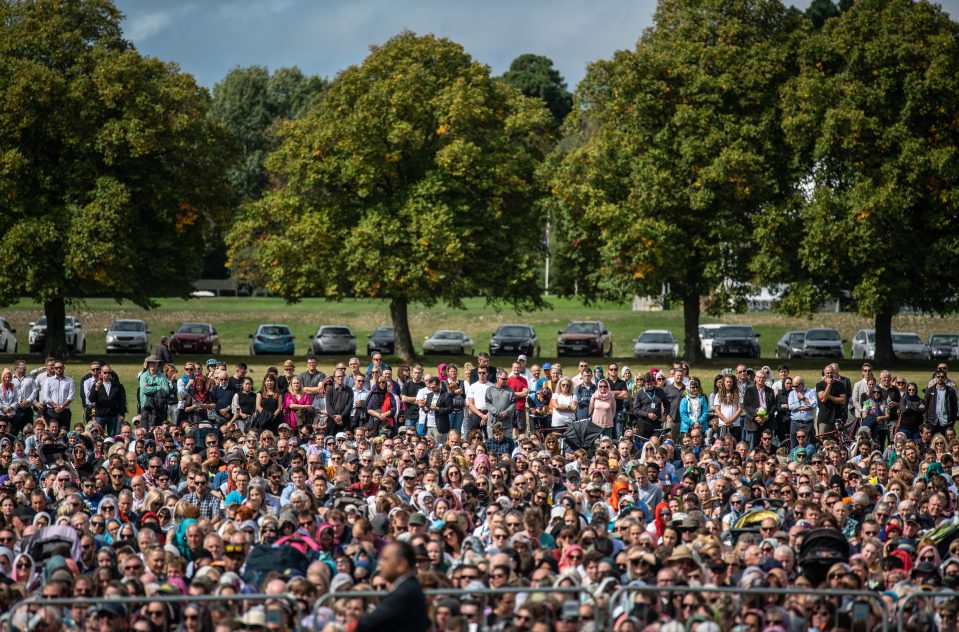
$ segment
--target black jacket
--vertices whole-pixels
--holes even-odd
[[[348,427],[353,409],[353,391],[345,386],[341,387],[334,386],[328,390],[326,397],[327,411],[327,415],[331,422],[334,415],[341,415],[343,419],[342,427]]]
[[[126,406],[126,394],[122,384],[113,380],[109,395],[100,383],[99,388],[95,383],[91,388],[90,396],[89,397],[97,416],[107,416],[105,417],[125,415],[127,411]]]
[[[928,388],[925,394],[924,403],[926,407],[926,421],[936,427],[941,427],[936,423],[937,393],[937,389],[935,385]],[[946,400],[946,414],[949,426],[955,424],[959,407],[957,400],[957,391],[947,385],[944,388]]]
[[[775,411],[776,399],[774,392],[770,387],[764,386],[765,400],[765,408],[767,412],[766,422],[760,426],[755,421],[756,414],[760,406],[759,391],[755,385],[751,385],[745,389],[743,404],[743,409],[745,416],[744,427],[746,431],[755,432],[767,427],[769,427]]]
[[[435,412],[437,431],[442,434],[447,434],[450,430],[450,415],[453,411],[452,401],[454,397],[448,392],[442,392],[437,395],[431,392],[426,395],[425,405],[431,406],[434,397],[438,397],[437,408]]]
[[[645,422],[651,423],[657,427],[664,421],[664,417],[669,413],[670,407],[670,403],[663,389],[656,387],[651,391],[647,392],[644,388],[640,387],[636,392],[633,399],[630,412],[635,417]],[[657,416],[655,420],[651,420],[647,417],[649,413],[653,413]]]
[[[427,613],[426,599],[420,583],[414,575],[400,581],[398,586],[381,599],[377,609],[359,619],[355,632],[424,632],[429,629],[430,623]]]

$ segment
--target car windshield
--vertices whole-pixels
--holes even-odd
[[[394,331],[392,327],[378,327],[374,332],[373,336],[393,336]]]
[[[290,335],[290,331],[288,327],[284,326],[270,325],[260,326],[260,334],[264,335],[277,336],[283,336]]]
[[[667,333],[643,333],[639,339],[639,343],[646,343],[671,344],[673,340],[671,335]]]
[[[75,321],[74,317],[68,316],[65,319],[65,328],[69,329],[70,328],[75,327]],[[35,326],[40,327],[47,327],[47,320],[45,316],[40,318],[35,322]]]
[[[207,326],[202,324],[185,324],[180,326],[176,333],[181,334],[205,334],[209,331]]]
[[[497,335],[508,337],[521,337],[530,335],[530,331],[528,327],[522,326],[501,326],[497,332]]]
[[[145,330],[144,323],[136,321],[115,321],[111,327],[111,331],[134,332],[141,332]]]
[[[450,331],[439,331],[434,334],[433,339],[438,340],[461,340],[463,336],[462,332]]]
[[[596,323],[570,323],[567,327],[565,333],[570,334],[596,334],[600,333],[600,326]]]
[[[817,341],[839,341],[842,339],[836,330],[821,329],[819,330],[809,330],[805,336],[806,340]]]
[[[956,346],[957,342],[959,342],[959,335],[934,335],[931,339],[931,344],[937,346]]]
[[[345,327],[324,327],[321,331],[321,335],[327,335],[348,336],[352,334],[349,329]]]
[[[921,345],[923,340],[916,334],[892,334],[892,340],[893,344],[906,345]]]
[[[802,343],[805,338],[805,332],[794,332],[789,334],[788,341],[791,343]]]
[[[719,329],[716,333],[716,338],[737,338],[746,337],[750,338],[754,336],[754,333],[751,327],[731,326]]]

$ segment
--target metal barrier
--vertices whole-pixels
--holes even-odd
[[[245,601],[258,601],[267,602],[271,601],[284,602],[290,606],[291,628],[296,630],[298,622],[302,621],[303,609],[295,596],[289,593],[269,594],[258,593],[254,594],[238,594],[231,595],[165,595],[143,596],[118,596],[106,598],[80,597],[46,598],[39,596],[32,596],[15,603],[9,612],[10,622],[14,621],[18,611],[26,607],[71,606],[98,606],[106,602],[140,607],[153,603],[173,603],[177,604],[225,602],[235,604]],[[128,618],[133,615],[131,607],[128,611]],[[7,629],[14,630],[13,625],[9,625]]]
[[[641,593],[658,595],[663,593],[728,594],[739,596],[761,596],[824,597],[837,598],[840,602],[851,599],[855,602],[868,601],[876,604],[881,617],[880,624],[883,632],[889,632],[889,615],[879,594],[871,591],[853,591],[839,590],[759,587],[751,588],[700,586],[679,586],[675,585],[661,586],[652,585],[634,586],[622,586],[610,597],[608,619],[611,630],[617,616],[617,609],[626,612],[632,611],[632,604],[625,598],[631,594]],[[868,619],[870,613],[858,613],[853,609],[852,616],[854,620]],[[729,627],[734,624],[730,620]],[[685,624],[685,619],[679,621]],[[867,627],[862,629],[874,629]]]
[[[554,594],[561,593],[576,594],[578,599],[580,595],[585,595],[593,602],[596,630],[609,630],[605,617],[605,612],[599,599],[586,588],[574,586],[550,587],[526,586],[517,587],[488,588],[480,590],[472,589],[424,589],[425,597],[478,597],[508,594]],[[368,590],[364,591],[351,591],[327,593],[318,598],[313,609],[313,621],[316,621],[316,613],[324,604],[332,599],[345,599],[360,598],[364,599],[377,598],[381,599],[388,595],[389,591],[379,591]],[[477,630],[481,632],[485,632],[488,628],[486,621],[480,621]]]
[[[952,590],[944,591],[946,590],[926,591],[918,590],[901,598],[896,604],[896,609],[897,631],[902,632],[908,620],[914,613],[907,612],[907,606],[912,602],[918,602],[922,600],[949,599],[959,599],[959,592]],[[933,627],[932,614],[930,614],[929,626],[921,629],[934,630],[938,628]],[[928,608],[929,604],[928,601],[924,604],[918,604],[921,609]]]

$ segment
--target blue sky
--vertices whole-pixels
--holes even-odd
[[[650,25],[656,0],[382,0],[116,0],[125,17],[125,34],[143,53],[179,63],[184,70],[193,74],[200,84],[211,87],[235,66],[264,65],[271,69],[297,65],[305,72],[330,78],[349,65],[363,61],[370,44],[381,43],[403,29],[446,36],[463,45],[474,58],[490,66],[494,74],[502,74],[516,55],[529,52],[551,57],[571,88],[581,79],[589,62],[611,56],[614,51],[632,47],[644,28]],[[959,0],[946,0],[943,4],[952,15],[959,15]],[[810,0],[794,0],[794,5],[804,8]]]

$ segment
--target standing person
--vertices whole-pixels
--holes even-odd
[[[516,398],[513,390],[506,384],[507,376],[506,370],[498,369],[495,383],[486,390],[486,408],[492,421],[499,421],[503,426],[505,431],[511,435],[512,420],[516,405]]]
[[[934,377],[934,385],[926,390],[924,401],[926,418],[928,423],[940,431],[951,428],[955,425],[957,417],[957,390],[945,383],[948,376],[943,372],[938,370]]]
[[[488,365],[476,369],[477,380],[470,384],[467,393],[466,402],[469,413],[463,425],[463,435],[467,436],[473,429],[482,428],[485,436],[488,419],[486,392],[491,385],[488,381]]]
[[[742,414],[743,407],[740,399],[739,390],[736,383],[731,375],[725,375],[722,379],[715,401],[714,412],[718,426],[717,431],[718,437],[722,438],[732,433]]]
[[[351,357],[348,362],[349,370],[345,377],[344,382],[348,388],[353,389],[358,378],[363,378],[363,382],[365,383],[366,374],[360,369],[360,362],[358,357]]]
[[[417,401],[423,412],[427,437],[433,437],[437,446],[445,445],[450,429],[450,413],[452,409],[452,395],[448,392],[442,392],[440,385],[440,380],[432,375],[426,382],[425,392],[421,393],[422,398]]]
[[[317,369],[317,360],[315,356],[307,357],[307,371],[301,373],[299,377],[305,393],[312,397],[320,393],[322,389],[322,383],[325,378],[325,374]]]
[[[391,583],[390,592],[381,600],[377,608],[359,619],[355,632],[378,632],[384,630],[395,632],[425,632],[431,625],[427,613],[426,598],[416,576],[416,554],[413,547],[407,542],[396,541],[387,545],[383,551],[378,564],[379,575]]]
[[[574,395],[577,404],[576,419],[584,419],[590,417],[590,403],[593,395],[597,390],[597,386],[593,381],[593,371],[588,366],[579,374],[580,380],[577,386],[575,377],[573,383]]]
[[[778,367],[778,379],[773,382],[772,387],[777,396],[784,388],[784,382],[789,376],[790,371],[788,365],[783,364]],[[788,388],[784,390],[788,390]]]
[[[623,435],[625,420],[630,389],[626,380],[619,376],[619,365],[611,361],[607,367],[608,371],[606,378],[609,385],[610,391],[614,398],[616,403],[616,410],[614,420],[614,426],[613,437],[620,437]],[[623,368],[628,371],[628,366]]]
[[[507,385],[514,391],[515,401],[515,409],[513,415],[512,425],[515,436],[526,432],[527,423],[526,416],[526,400],[530,391],[530,384],[529,380],[523,373],[522,367],[525,363],[525,356],[521,355],[522,361],[518,360],[511,365],[511,372],[506,381]]]
[[[277,379],[273,374],[268,372],[264,377],[256,399],[257,421],[255,431],[268,430],[277,435],[284,411],[282,397],[277,388]]]
[[[159,342],[155,350],[155,354],[164,367],[167,363],[172,363],[172,356],[168,344],[168,339],[166,335],[160,336]]]
[[[138,401],[141,413],[141,424],[149,431],[157,424],[163,421],[162,416],[165,412],[167,399],[166,380],[163,374],[159,372],[159,359],[154,355],[150,355],[145,359],[146,369],[139,376]]]
[[[338,432],[352,429],[351,417],[354,406],[354,398],[352,390],[346,383],[345,369],[338,369],[334,372],[333,385],[327,388],[326,399],[328,423],[333,427],[327,432]]]
[[[558,381],[555,391],[550,399],[549,406],[552,412],[551,427],[556,428],[561,428],[567,426],[573,422],[576,417],[577,403],[572,392],[572,382],[570,378],[566,377],[562,377]]]
[[[230,388],[235,392],[239,392],[242,388],[242,384],[247,375],[248,367],[245,362],[238,362],[235,366],[234,375],[229,378],[228,383]]]
[[[380,375],[376,384],[372,389],[367,400],[367,420],[370,437],[374,435],[384,428],[388,430],[391,437],[396,435],[398,407],[386,376]]]
[[[471,368],[468,374],[468,378],[471,385],[479,380],[479,370],[485,368],[487,372],[488,380],[490,376],[496,377],[496,368],[490,364],[490,355],[486,352],[480,352],[477,357],[477,368]]]
[[[775,434],[779,443],[783,443],[790,433],[791,413],[789,407],[789,396],[793,388],[793,379],[787,376],[782,382],[781,389],[776,395],[775,426]]]
[[[609,382],[605,379],[600,380],[596,391],[591,397],[589,407],[589,416],[593,424],[603,428],[603,432],[604,436],[613,437],[614,421],[616,410],[616,403],[615,398],[609,387]]]
[[[306,393],[302,383],[298,376],[294,376],[290,382],[288,391],[284,396],[282,407],[284,414],[285,421],[293,430],[297,430],[301,425],[310,425],[312,422],[312,396]]]
[[[908,382],[905,394],[900,403],[900,413],[892,436],[901,432],[905,433],[907,440],[917,442],[921,439],[920,429],[925,418],[926,408],[925,402],[919,396],[917,382]]]
[[[100,361],[94,361],[90,364],[88,373],[81,377],[79,384],[78,391],[81,397],[81,404],[83,411],[83,416],[85,422],[91,420],[91,411],[87,402],[91,387],[98,378],[101,367]]]
[[[685,373],[682,367],[674,365],[670,370],[670,379],[663,388],[665,394],[668,402],[669,410],[666,421],[671,433],[674,443],[679,443],[680,435],[681,422],[679,412],[679,407],[682,400],[685,396],[686,388],[686,384],[684,383]]]
[[[823,371],[823,380],[816,385],[816,394],[819,404],[819,413],[817,421],[817,434],[822,434],[834,431],[843,418],[842,414],[847,402],[844,383],[837,379],[832,365],[827,365]]]
[[[283,375],[278,375],[276,385],[277,391],[281,397],[288,391],[290,382],[295,375],[295,365],[293,361],[288,359],[283,362]]]
[[[762,431],[770,428],[768,424],[775,401],[775,396],[771,387],[767,386],[765,375],[761,370],[754,376],[754,384],[747,389],[744,398],[744,416],[743,441],[747,442],[751,450],[755,447],[758,434]]]
[[[95,420],[104,430],[106,436],[116,436],[120,431],[120,425],[123,421],[126,414],[126,393],[122,385],[117,381],[110,365],[106,364],[101,367],[98,379],[93,385],[89,398],[89,406],[95,410]]]
[[[233,400],[231,405],[232,411],[232,416],[231,421],[235,422],[242,432],[246,432],[250,427],[250,420],[256,411],[257,395],[253,390],[253,379],[245,376],[240,384],[240,390],[234,394]]]
[[[517,374],[527,380],[527,390],[531,390],[538,376],[535,376],[531,370],[527,368],[528,357],[524,354],[520,354],[517,358],[518,370]]]
[[[680,433],[684,435],[690,433],[695,427],[704,430],[707,424],[709,409],[707,397],[701,392],[701,383],[698,378],[692,377],[687,386],[686,393],[682,399],[679,406]]]
[[[350,390],[352,398],[353,406],[350,416],[350,427],[353,431],[357,428],[365,426],[367,422],[367,408],[366,403],[370,393],[367,383],[365,373],[359,375],[351,376],[353,380],[353,385]]]
[[[796,435],[798,431],[804,431],[807,435],[812,433],[819,404],[819,400],[815,390],[811,388],[807,389],[805,385],[805,379],[797,374],[793,380],[793,389],[789,396],[788,402],[790,413],[790,433],[791,447],[798,446]]]
[[[441,383],[441,391],[450,393],[452,409],[449,416],[450,430],[455,430],[460,433],[464,419],[464,411],[466,404],[466,387],[463,381],[458,378],[458,367],[454,364],[449,364],[446,368],[447,378]]]
[[[72,417],[70,406],[75,398],[76,393],[74,381],[70,377],[64,376],[65,368],[64,363],[56,359],[53,364],[54,375],[44,380],[40,395],[40,402],[42,406],[43,417],[48,421],[57,421],[61,427],[69,428]]]
[[[869,395],[869,388],[868,384],[870,379],[874,379],[873,370],[873,366],[871,362],[866,361],[861,364],[861,378],[853,385],[851,393],[854,414],[857,419],[862,418],[862,404],[864,397]]]
[[[14,420],[18,403],[17,395],[18,395],[17,389],[13,381],[13,372],[7,368],[3,368],[0,378],[0,421],[6,422],[7,426],[4,432],[0,433],[5,435],[13,425]]]
[[[180,407],[179,398],[179,393],[176,367],[172,362],[168,362],[162,365],[162,369],[165,380],[165,387],[167,395],[167,405],[164,420],[172,424],[177,423],[177,412]]]
[[[33,420],[33,407],[38,395],[38,387],[36,382],[27,370],[27,363],[23,360],[17,360],[12,380],[17,389],[18,406],[11,427],[11,431],[15,436],[19,435],[25,425]]]
[[[417,362],[413,367],[411,373],[411,377],[404,382],[401,388],[400,397],[401,402],[404,407],[403,412],[404,425],[408,427],[415,426],[419,418],[420,408],[416,405],[417,399],[417,394],[426,387],[423,377],[423,365]]]
[[[845,427],[848,422],[851,405],[850,400],[852,396],[852,383],[849,378],[841,374],[839,363],[834,362],[829,365],[832,368],[834,379],[842,385],[843,393],[845,397],[845,402],[839,412],[838,422],[841,427]],[[897,405],[895,413],[898,417],[898,402],[899,398],[896,398]],[[905,386],[903,380],[903,387]]]
[[[668,401],[663,390],[655,385],[657,381],[652,373],[644,373],[642,380],[642,387],[637,390],[632,402],[631,413],[637,421],[637,433],[645,439],[649,439],[662,429],[668,409]]]

